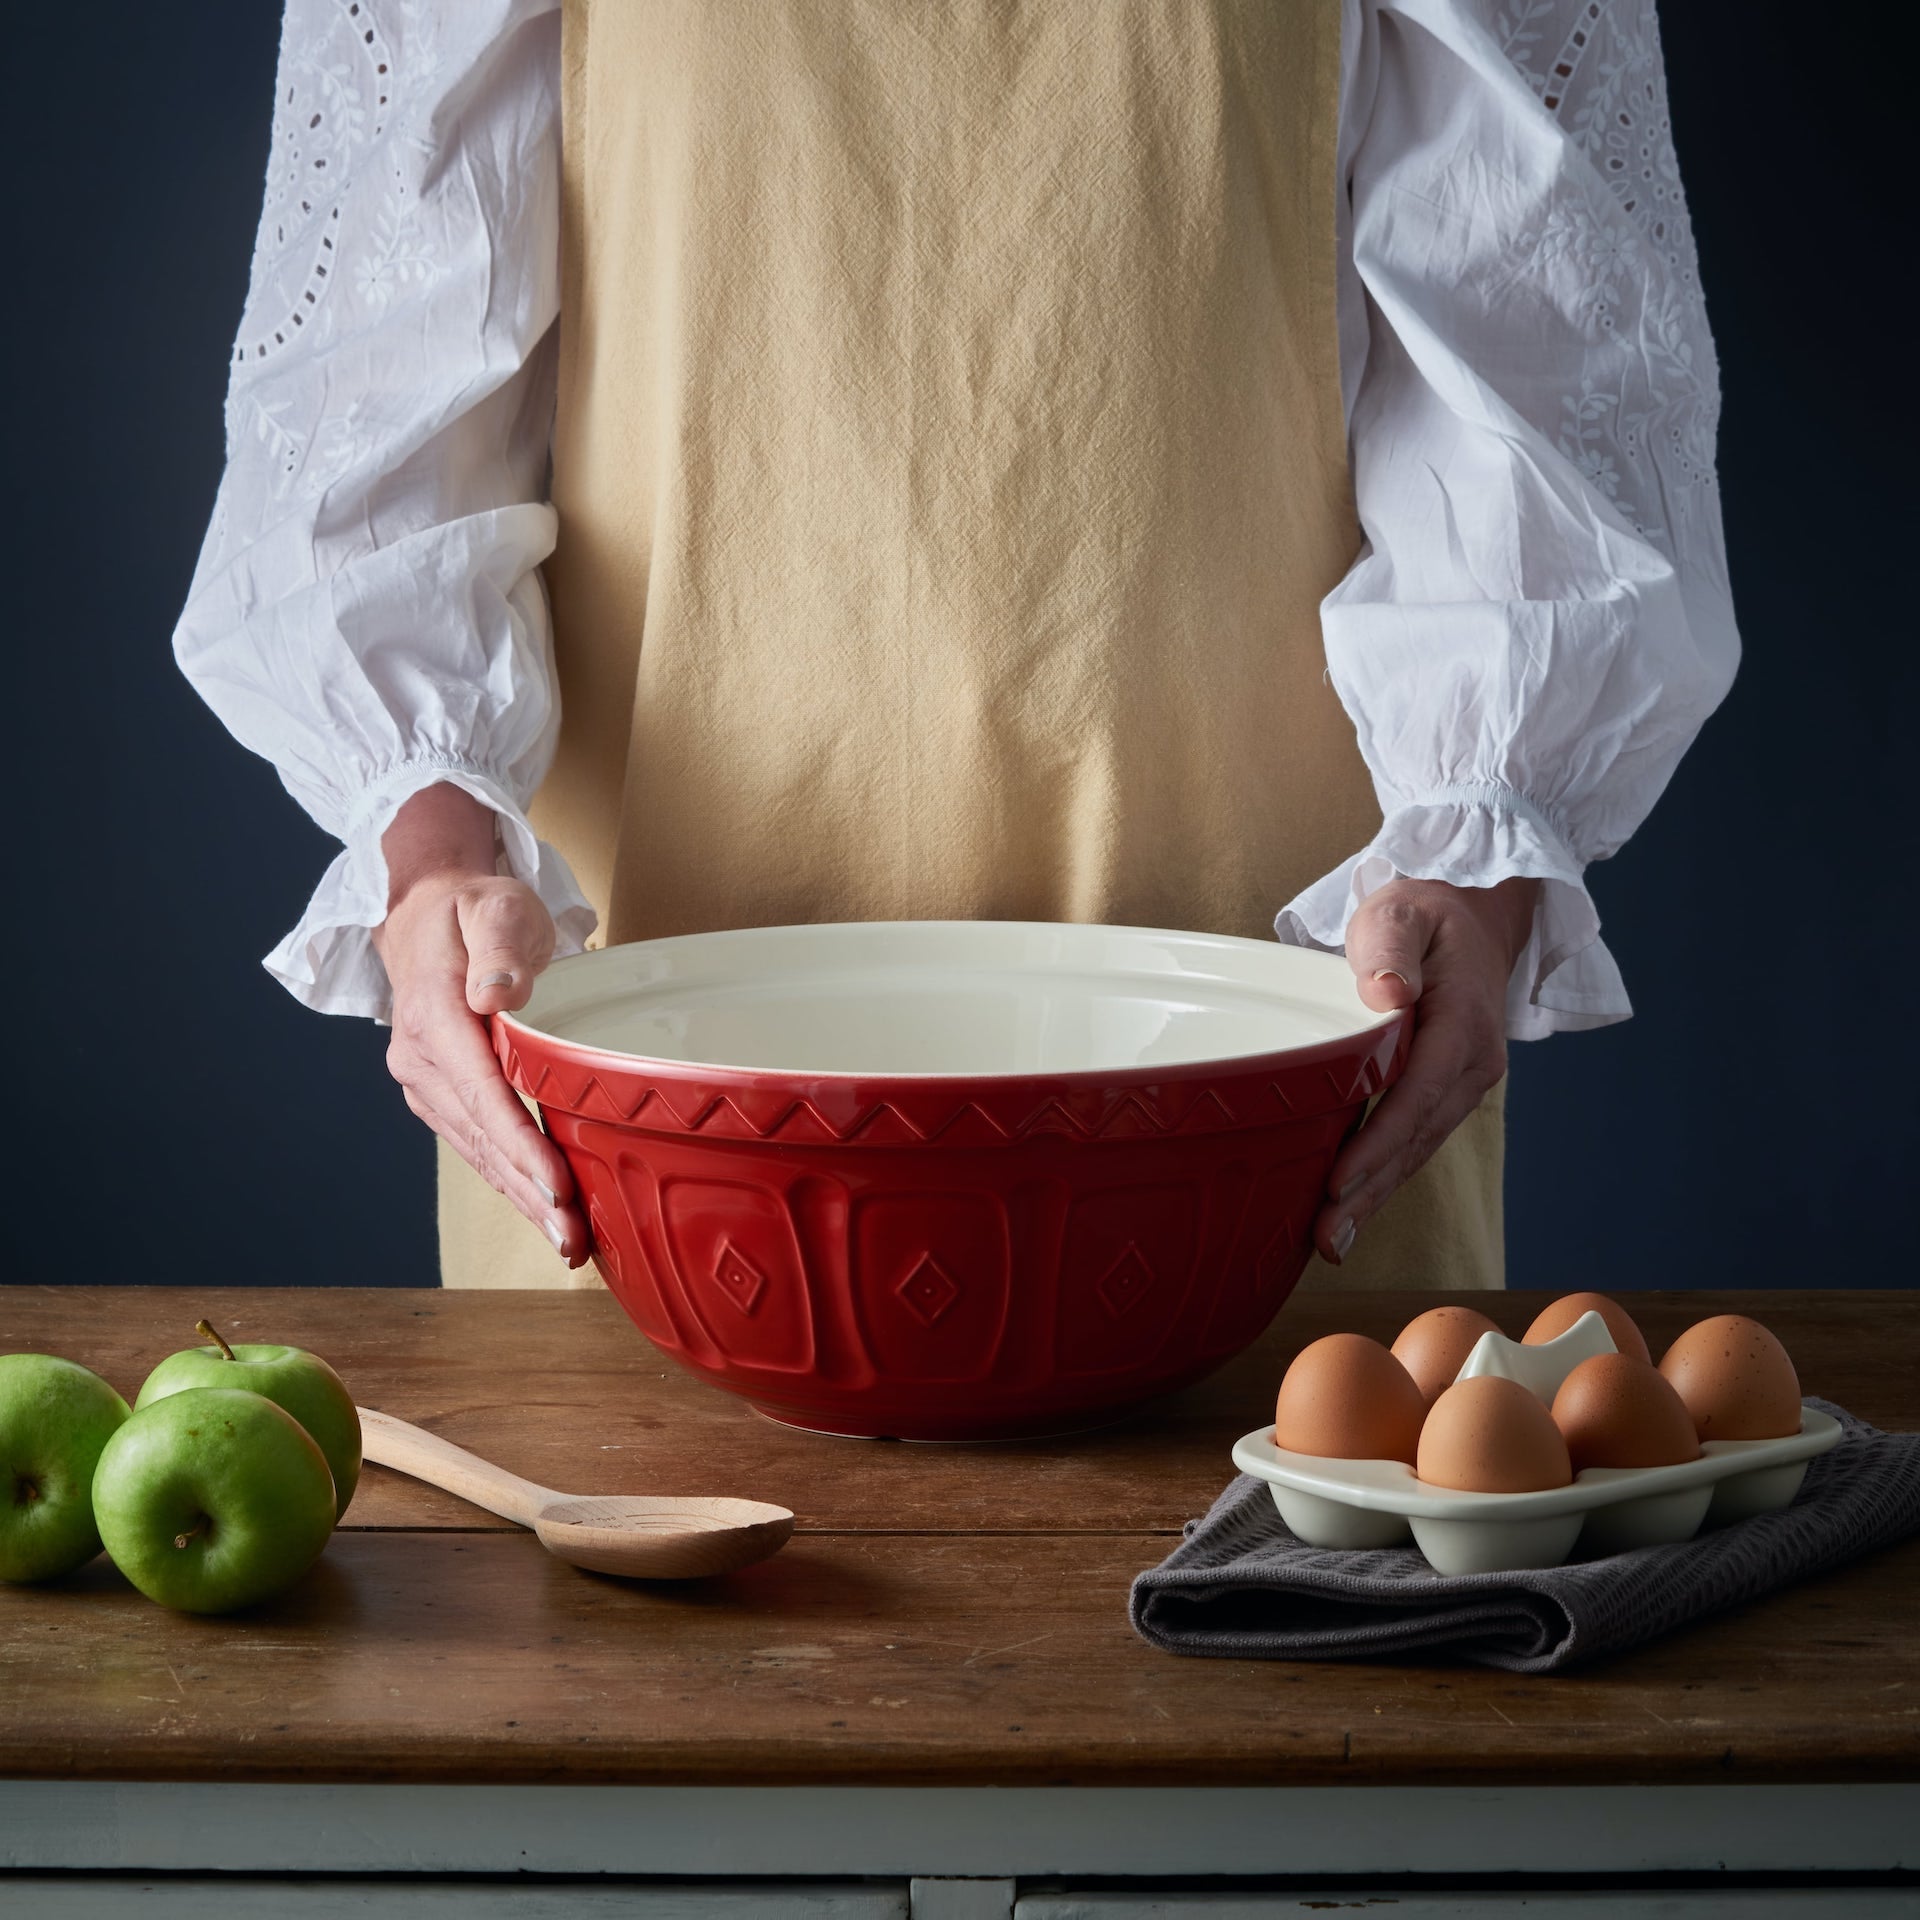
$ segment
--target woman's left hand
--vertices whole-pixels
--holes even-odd
[[[1333,1163],[1326,1200],[1314,1224],[1314,1243],[1324,1258],[1338,1265],[1368,1217],[1416,1172],[1506,1072],[1505,1007],[1509,976],[1529,937],[1540,882],[1515,878],[1487,890],[1397,878],[1369,895],[1349,921],[1346,950],[1366,1005],[1379,1011],[1414,1006],[1415,1030],[1406,1069]]]

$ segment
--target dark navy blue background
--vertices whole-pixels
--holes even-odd
[[[220,474],[227,351],[240,313],[269,137],[278,10],[260,0],[161,9],[122,1],[88,10],[28,9],[11,24],[8,193],[9,706],[10,984],[5,1054],[17,1116],[4,1280],[425,1285],[435,1281],[431,1144],[385,1076],[378,1029],[303,1012],[259,968],[334,851],[261,764],[234,746],[175,673],[168,646]],[[1515,1286],[1914,1284],[1906,1172],[1912,1161],[1914,854],[1893,767],[1915,738],[1910,526],[1912,331],[1905,304],[1889,304],[1910,176],[1889,94],[1855,34],[1729,35],[1716,8],[1669,6],[1665,23],[1677,135],[1723,367],[1723,492],[1746,655],[1741,681],[1639,838],[1591,881],[1639,1014],[1622,1027],[1517,1049],[1511,1079],[1510,1280]]]

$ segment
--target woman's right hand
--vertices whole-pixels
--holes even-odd
[[[382,840],[390,877],[387,919],[372,934],[393,991],[392,1036],[386,1061],[411,1110],[543,1231],[571,1268],[585,1264],[590,1235],[565,1161],[508,1084],[492,1048],[485,1016],[525,1005],[535,978],[552,958],[556,935],[552,917],[531,887],[495,872],[493,813],[461,789],[441,784],[414,795],[403,805]]]

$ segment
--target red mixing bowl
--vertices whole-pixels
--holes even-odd
[[[828,1433],[933,1440],[1003,1438],[1088,1428],[1209,1372],[1256,1339],[1300,1277],[1330,1164],[1366,1106],[1402,1069],[1412,1021],[1363,1006],[1345,959],[1268,941],[1081,923],[902,921],[751,928],[647,941],[568,957],[543,975],[527,1008],[494,1020],[496,1050],[511,1083],[537,1103],[582,1192],[600,1274],[642,1333],[678,1363],[779,1421]]]

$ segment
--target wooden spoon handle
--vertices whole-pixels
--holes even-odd
[[[563,1496],[519,1477],[431,1433],[373,1409],[359,1408],[364,1458],[433,1484],[504,1518],[531,1528],[541,1509]]]

